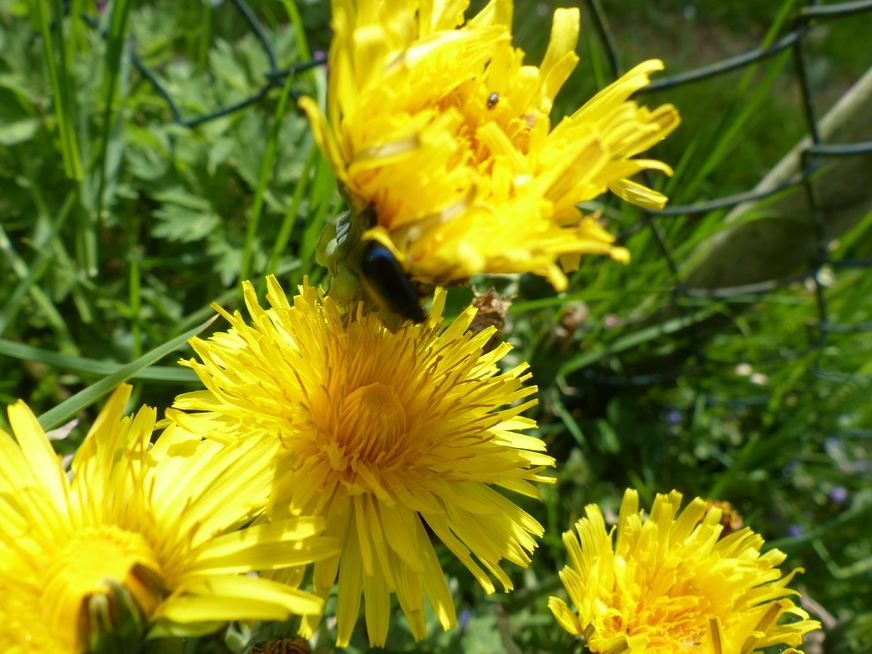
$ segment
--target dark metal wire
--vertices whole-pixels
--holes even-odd
[[[781,38],[769,47],[755,49],[745,53],[690,71],[660,78],[636,92],[637,94],[648,93],[698,81],[722,74],[738,68],[742,68],[767,58],[796,45],[804,33],[804,29],[796,29]]]
[[[839,333],[857,333],[869,331],[872,331],[872,321],[865,322],[847,325],[827,322],[823,322],[816,325],[811,326],[824,332]]]
[[[818,144],[810,146],[806,151],[810,154],[824,156],[845,156],[863,154],[872,152],[872,141],[861,142],[849,144]]]
[[[829,319],[824,286],[817,277],[824,266],[835,268],[855,268],[872,267],[872,259],[853,259],[833,260],[829,257],[825,217],[812,181],[824,158],[853,156],[872,152],[872,141],[834,144],[822,143],[808,73],[809,67],[804,50],[804,41],[812,23],[864,13],[872,13],[872,0],[819,5],[813,0],[797,11],[790,30],[772,44],[696,69],[657,79],[636,94],[642,94],[686,85],[749,66],[787,50],[792,52],[810,144],[801,151],[801,171],[782,184],[764,191],[752,190],[684,205],[671,206],[661,210],[644,210],[646,216],[619,236],[623,240],[639,230],[651,229],[661,248],[667,253],[668,263],[677,281],[674,294],[676,310],[684,312],[677,299],[737,300],[764,294],[811,279],[818,316],[817,323],[808,325],[814,335],[805,347],[756,360],[747,359],[743,362],[758,366],[802,358],[823,348],[832,333],[856,333],[872,331],[872,321],[850,324],[838,324]],[[709,289],[688,287],[681,283],[674,258],[659,226],[659,220],[676,216],[700,214],[766,198],[801,185],[811,208],[812,223],[817,233],[818,254],[815,263],[803,273],[789,279],[767,281],[739,286]],[[600,374],[589,367],[580,371],[586,379],[598,385],[635,387],[673,382],[691,373],[698,373],[710,365],[736,365],[739,361],[724,361],[705,353],[704,342],[692,325],[689,332],[692,365],[673,373],[624,375]],[[612,62],[618,62],[618,53],[607,29],[607,22],[597,1],[587,0],[602,45]],[[773,399],[768,393],[726,400],[707,395],[706,404],[734,408],[743,408],[765,405]],[[821,373],[815,361],[811,371],[813,376]],[[613,63],[612,68],[616,75],[620,65]]]
[[[845,259],[829,262],[831,266],[838,268],[865,268],[872,267],[872,258],[867,258],[863,259]]]
[[[593,18],[596,31],[601,41],[605,45],[612,73],[613,78],[616,79],[621,76],[621,67],[613,35],[608,23],[605,13],[602,8],[600,0],[586,0],[586,3]]]
[[[282,87],[289,76],[325,64],[325,59],[321,57],[279,69],[275,52],[260,21],[246,0],[230,0],[242,16],[245,22],[254,34],[269,61],[269,69],[263,72],[265,82],[260,89],[241,101],[219,108],[211,113],[191,118],[184,118],[173,97],[152,70],[146,66],[133,48],[130,49],[130,61],[144,79],[149,82],[166,103],[176,123],[189,127],[194,127],[231,114],[259,103],[275,88]],[[91,16],[81,15],[82,20],[92,28],[99,29],[99,21]],[[291,91],[293,97],[299,100],[299,93]]]
[[[799,15],[801,19],[809,20],[815,18],[838,18],[847,17],[855,14],[867,12],[872,10],[872,0],[862,0],[860,1],[839,3],[826,5],[814,5],[802,8]]]
[[[725,301],[764,294],[809,279],[815,281],[814,292],[819,314],[817,323],[808,326],[817,334],[805,348],[746,363],[760,365],[802,357],[823,347],[829,334],[872,331],[872,322],[845,325],[832,322],[828,316],[824,285],[817,281],[821,267],[844,268],[872,267],[872,259],[830,260],[828,253],[824,215],[811,180],[824,158],[853,156],[872,152],[872,141],[837,144],[822,143],[813,100],[814,94],[809,82],[808,65],[803,47],[811,23],[872,12],[872,0],[863,0],[824,5],[808,0],[807,5],[798,10],[788,31],[772,44],[692,70],[657,79],[636,93],[641,94],[687,85],[749,66],[788,50],[792,52],[810,143],[801,153],[802,169],[797,175],[774,188],[762,191],[753,190],[658,210],[645,210],[643,219],[618,236],[623,239],[640,230],[651,229],[677,281],[673,294],[673,304],[680,314],[686,314],[689,305],[678,300],[712,299]],[[818,261],[803,274],[790,279],[711,289],[685,287],[680,280],[678,263],[658,221],[670,217],[706,213],[769,197],[797,186],[803,186],[812,211],[812,221],[818,233]],[[247,98],[204,115],[185,118],[171,94],[150,68],[146,66],[131,46],[130,58],[133,66],[166,102],[175,122],[188,127],[194,127],[252,106],[262,101],[273,89],[283,86],[289,76],[325,64],[323,57],[279,69],[276,55],[263,27],[249,4],[244,0],[231,1],[256,37],[269,62],[269,69],[263,72],[264,84]],[[693,364],[681,370],[659,374],[617,375],[601,374],[590,366],[580,371],[591,383],[610,386],[646,386],[669,383],[713,365],[736,365],[706,354],[704,341],[693,327],[689,333]],[[585,0],[598,37],[606,53],[613,78],[621,74],[620,56],[600,0]],[[764,405],[770,401],[770,395],[755,396],[730,400],[707,397],[708,404],[737,408]],[[98,20],[82,15],[83,20],[94,29],[99,29]]]
[[[716,199],[695,204],[670,206],[661,210],[647,210],[651,215],[662,216],[674,216],[704,213],[719,209],[732,207],[745,202],[760,200],[803,183],[804,175],[800,174],[790,180],[771,189],[763,191],[747,191]]]

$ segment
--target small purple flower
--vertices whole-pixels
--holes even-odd
[[[671,426],[676,426],[682,423],[682,413],[676,409],[672,409],[666,413],[666,423]]]
[[[840,504],[846,501],[848,497],[848,491],[844,487],[838,486],[830,490],[829,498],[832,503]]]
[[[465,609],[461,611],[458,622],[458,628],[463,631],[467,626],[473,614],[471,610]]]
[[[794,524],[789,527],[787,531],[789,536],[795,538],[799,538],[805,535],[805,530],[801,525]]]

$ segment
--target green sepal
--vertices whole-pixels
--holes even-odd
[[[79,615],[79,639],[84,651],[90,654],[133,654],[140,651],[148,626],[148,619],[125,586],[112,578],[104,581],[109,587],[108,592],[94,594],[84,600],[82,609]]]
[[[168,638],[197,637],[207,635],[215,632],[224,626],[225,622],[217,621],[186,623],[178,623],[164,619],[159,619],[154,622],[152,627],[148,634],[148,639]]]

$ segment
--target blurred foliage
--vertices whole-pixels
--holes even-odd
[[[511,571],[517,591],[487,598],[460,563],[446,554],[442,559],[460,614],[460,629],[441,634],[434,619],[428,640],[415,644],[401,616],[392,625],[388,651],[447,652],[577,652],[583,648],[556,626],[546,607],[549,594],[563,592],[555,573],[565,561],[560,536],[592,501],[616,512],[625,486],[636,487],[645,503],[671,489],[733,503],[748,524],[789,555],[786,567],[803,566],[803,591],[838,623],[817,653],[872,652],[872,404],[869,400],[872,346],[868,331],[822,334],[815,284],[823,284],[830,322],[861,326],[872,321],[872,274],[860,268],[823,269],[816,279],[765,294],[713,301],[681,295],[670,259],[679,266],[695,246],[718,230],[725,211],[660,219],[656,230],[645,224],[638,210],[606,198],[585,208],[602,210],[610,230],[623,233],[634,260],[628,267],[589,258],[559,297],[541,278],[513,276],[472,280],[481,291],[491,285],[516,298],[505,333],[515,348],[509,362],[528,361],[540,390],[539,431],[558,461],[556,486],[543,488],[543,502],[519,500],[547,529],[531,568]],[[205,115],[257,93],[264,85],[269,58],[233,3],[190,0],[131,3],[128,34],[112,20],[112,6],[81,0],[69,5],[100,22],[94,29],[74,14],[58,21],[63,32],[40,30],[34,2],[0,1],[0,401],[24,398],[40,414],[106,375],[103,366],[127,364],[212,316],[211,301],[235,307],[240,272],[246,264],[257,284],[271,270],[289,287],[307,274],[316,282],[323,278],[311,256],[322,224],[341,208],[333,179],[291,97],[282,113],[283,93],[324,95],[325,71],[320,67],[295,75],[287,88],[276,87],[257,105],[189,129],[176,123],[161,93],[133,68],[127,50],[113,60],[112,39],[129,43],[187,118]],[[652,154],[676,167],[676,177],[653,180],[679,204],[749,189],[805,132],[791,59],[780,55],[759,66],[642,98],[649,105],[672,101],[682,111],[683,127]],[[687,70],[758,46],[798,2],[736,0],[725,4],[666,0],[658,3],[603,2],[625,70],[645,58],[663,57],[670,72]],[[822,113],[869,64],[869,14],[816,26],[810,34],[812,80]],[[328,2],[300,2],[297,26],[281,2],[268,0],[255,5],[280,69],[330,47]],[[585,14],[580,64],[555,106],[558,115],[569,113],[611,78],[604,49]],[[167,368],[191,352],[183,346],[136,382],[136,400],[165,408],[177,393],[197,387],[188,371]],[[516,42],[534,63],[542,59],[555,3],[517,2]],[[185,644],[184,652],[239,652],[262,636],[239,624],[227,632]],[[826,244],[839,260],[870,258],[872,216],[838,243]],[[462,287],[449,296],[449,312],[456,314],[473,296]],[[315,650],[330,651],[329,623],[319,632]],[[54,77],[45,54],[46,35],[56,47]],[[79,427],[58,448],[68,452],[84,432]],[[362,627],[349,651],[366,651]],[[294,634],[289,625],[274,627],[270,637]],[[79,416],[86,427],[95,415],[93,406]]]

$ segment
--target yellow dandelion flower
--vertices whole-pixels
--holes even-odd
[[[748,654],[776,644],[801,645],[803,634],[821,627],[819,622],[808,620],[809,615],[786,597],[799,594],[786,587],[798,569],[783,577],[778,567],[786,557],[779,549],[760,554],[763,538],[746,527],[719,539],[723,528],[720,508],[707,509],[705,500],[696,498],[678,515],[682,495],[676,491],[657,497],[649,517],[638,511],[638,493],[628,489],[622,503],[614,546],[598,506],[586,506],[586,517],[576,523],[577,536],[571,531],[563,534],[571,563],[559,573],[577,612],[572,612],[563,600],[551,597],[549,605],[560,625],[570,633],[586,637],[589,650],[609,654],[662,654],[692,650],[714,654]],[[798,617],[796,621],[778,624],[784,613]]]
[[[370,643],[382,646],[387,638],[391,595],[395,593],[417,639],[425,636],[425,595],[445,630],[455,626],[455,609],[428,530],[456,555],[489,593],[495,590],[488,572],[508,591],[513,583],[499,565],[502,559],[526,567],[543,527],[493,486],[535,497],[542,467],[554,464],[540,439],[518,433],[536,424],[520,414],[537,401],[528,399],[537,388],[524,385],[526,364],[501,373],[497,363],[512,347],[505,343],[485,355],[482,350],[493,331],[491,327],[474,336],[467,330],[476,313],[472,307],[447,326],[441,318],[446,293],[437,291],[428,318],[421,324],[407,323],[392,334],[373,313],[363,314],[360,306],[345,318],[336,303],[305,284],[291,304],[274,277],[268,280],[269,311],[260,307],[252,285],[245,283],[245,300],[253,324],[217,308],[233,327],[230,331],[190,342],[203,362],[188,362],[209,390],[178,396],[175,406],[191,413],[169,410],[168,417],[189,430],[230,443],[266,441],[279,444],[285,454],[276,464],[276,484],[271,511],[273,516],[304,514],[325,517],[327,534],[342,542],[341,553],[313,565],[313,591],[324,598],[338,584],[338,646],[345,646],[351,637],[363,595]],[[318,621],[305,619],[303,636],[310,634]]]
[[[557,9],[548,49],[540,66],[523,65],[524,52],[511,46],[512,1],[493,0],[477,15],[464,23],[465,0],[332,0],[334,37],[330,52],[326,118],[312,98],[301,98],[300,107],[308,114],[316,140],[332,166],[353,212],[367,220],[363,240],[385,245],[413,279],[426,284],[449,284],[477,273],[532,272],[547,277],[558,290],[566,288],[567,279],[555,259],[576,262],[580,254],[606,254],[625,263],[630,255],[591,217],[584,217],[576,206],[609,190],[640,207],[662,208],[666,197],[629,179],[646,168],[672,174],[666,163],[632,158],[665,138],[680,123],[676,108],[666,104],[652,111],[627,99],[648,82],[650,74],[664,67],[658,59],[641,63],[551,130],[550,114],[555,96],[576,65],[580,18],[579,9]]]
[[[242,529],[237,529],[257,515],[268,497],[271,479],[265,468],[274,448],[266,443],[245,448],[225,448],[170,426],[150,447],[156,412],[145,406],[133,417],[121,417],[131,389],[123,385],[111,397],[73,459],[69,476],[30,409],[21,401],[9,407],[9,420],[16,439],[0,430],[0,621],[1,652],[79,652],[95,650],[107,632],[130,634],[131,624],[116,624],[121,615],[141,624],[131,635],[138,642],[151,624],[176,633],[213,631],[224,621],[238,619],[286,620],[291,614],[320,614],[322,599],[277,582],[238,574],[308,563],[339,551],[335,540],[316,536],[326,526],[323,518],[304,517]]]

